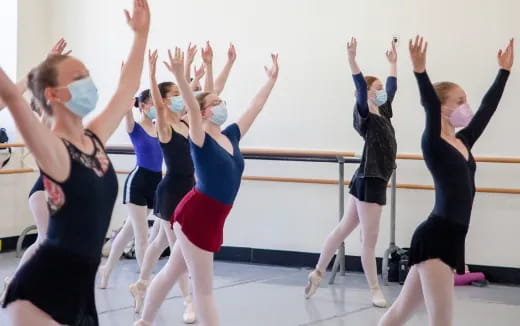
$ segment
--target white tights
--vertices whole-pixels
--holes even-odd
[[[213,253],[200,249],[190,242],[182,230],[179,224],[175,222],[174,227],[174,232],[167,233],[170,244],[174,243],[172,251],[167,263],[151,282],[145,301],[142,319],[147,322],[153,323],[160,306],[177,280],[181,280],[186,277],[188,271],[191,276],[193,284],[193,293],[194,307],[201,326],[219,326],[218,314],[213,294]],[[168,222],[164,222],[168,230],[171,230]]]
[[[404,325],[412,316],[416,309],[424,303],[426,306],[430,326],[452,326],[454,287],[454,277],[453,272],[450,267],[438,259],[431,259],[419,264],[412,266],[399,296],[389,309],[379,321],[378,326],[397,326]]]
[[[351,196],[346,214],[344,216],[327,238],[323,247],[316,267],[323,275],[334,254],[341,244],[359,224],[361,224],[362,234],[362,252],[361,257],[363,269],[370,288],[375,289],[379,288],[375,255],[375,249],[378,237],[380,220],[382,211],[382,206],[378,204],[363,202],[352,196]]]
[[[121,256],[128,243],[135,235],[135,249],[138,266],[141,267],[142,265],[144,254],[148,245],[148,227],[147,218],[149,211],[146,206],[139,206],[129,203],[127,205],[129,213],[129,217],[125,222],[122,229],[116,236],[112,244],[109,256],[102,269],[107,282],[113,268]]]

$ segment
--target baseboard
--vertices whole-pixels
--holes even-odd
[[[247,263],[307,268],[313,268],[318,260],[319,254],[315,253],[311,253],[287,251],[260,249],[237,247],[227,247],[222,247],[220,252],[215,255],[216,260]],[[471,272],[480,272],[484,273],[489,281],[494,283],[514,285],[520,285],[520,268],[514,268],[476,265],[469,265]],[[361,260],[359,256],[350,256],[345,256],[346,262],[346,271],[362,272]],[[381,273],[381,258],[377,258],[378,273]],[[332,263],[328,266],[331,268]]]
[[[224,246],[215,256],[215,260],[246,263],[283,266],[288,267],[313,268],[318,260],[320,254],[312,253],[276,250]],[[514,268],[477,265],[469,265],[471,272],[482,272],[490,282],[502,284],[520,285],[520,268]],[[352,256],[346,255],[346,271],[362,272],[361,260],[359,256]],[[18,237],[10,237],[0,239],[2,245],[0,251],[3,252],[15,250]],[[36,234],[28,234],[24,240],[23,247],[25,248],[36,240]],[[380,274],[382,259],[377,258],[377,265],[378,271]],[[332,268],[332,261],[328,268]]]

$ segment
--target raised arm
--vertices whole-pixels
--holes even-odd
[[[356,60],[357,48],[357,42],[356,38],[351,38],[351,41],[347,43],[348,59],[351,70],[353,77],[354,83],[356,87],[356,107],[358,112],[361,117],[366,118],[369,112],[368,103],[368,94],[367,85],[363,75],[358,65]]]
[[[125,118],[125,124],[127,133],[131,133],[134,129],[135,125],[135,122],[132,109],[131,109],[126,113]],[[138,99],[136,97],[134,100],[134,105],[133,105],[135,108],[135,104],[138,103]]]
[[[417,36],[415,41],[410,40],[409,45],[409,49],[412,61],[414,71],[418,84],[421,98],[421,102],[426,112],[426,123],[425,134],[427,134],[430,140],[436,139],[440,139],[441,125],[441,103],[429,78],[426,72],[426,60],[428,43],[424,41],[422,37]]]
[[[205,133],[202,122],[201,109],[185,77],[183,69],[183,59],[184,55],[180,48],[176,47],[174,56],[169,49],[168,53],[170,63],[164,62],[165,66],[173,73],[177,81],[177,83],[186,107],[190,123],[189,131],[189,135],[193,143],[201,148],[205,139]]]
[[[189,81],[191,80],[191,67],[193,63],[198,50],[196,45],[192,45],[192,43],[190,42],[186,53],[184,70],[185,72],[185,79]]]
[[[125,118],[125,124],[127,133],[131,133],[133,131],[135,124],[135,122],[132,109],[131,109],[126,113]],[[138,103],[139,101],[137,97],[134,100],[133,105],[134,107],[138,107]],[[121,65],[121,73],[123,70],[125,65],[123,60],[122,62]]]
[[[202,49],[202,58],[204,63],[206,67],[206,76],[204,90],[206,92],[214,92],[214,87],[213,64],[213,50],[209,42],[207,40],[206,47]]]
[[[244,137],[247,132],[256,118],[263,108],[277,80],[279,71],[278,60],[278,55],[273,54],[271,55],[273,64],[271,68],[264,67],[267,75],[268,76],[268,80],[255,97],[246,112],[242,116],[237,123],[239,127],[240,131],[241,137]]]
[[[120,77],[118,88],[107,106],[87,127],[98,136],[104,144],[117,128],[122,119],[131,108],[134,95],[138,89],[143,68],[144,58],[150,23],[150,12],[147,0],[134,0],[134,7],[132,16],[125,10],[127,21],[134,32],[134,41],[129,55]]]
[[[29,150],[33,154],[41,169],[53,177],[59,175],[59,171],[63,171],[68,169],[68,153],[62,141],[52,133],[50,129],[44,126],[36,117],[32,112],[29,106],[16,86],[7,76],[4,71],[0,68],[0,98],[7,106]]]
[[[190,84],[190,88],[194,91],[196,90],[200,83],[200,80],[204,77],[205,73],[205,68],[203,63],[198,70],[197,67],[194,67],[194,75],[193,79]],[[190,79],[185,79],[188,80]]]
[[[24,78],[17,82],[15,87],[21,95],[22,94],[27,90],[27,77],[24,77]],[[0,111],[6,107],[6,103],[1,99],[0,100]]]
[[[386,87],[385,87],[388,97],[389,101],[392,102],[395,96],[397,89],[397,58],[398,58],[394,40],[392,40],[391,46],[391,50],[386,51],[386,56],[389,62],[390,66],[390,72],[386,82]]]
[[[230,73],[237,56],[235,46],[231,43],[229,48],[228,51],[228,59],[226,63],[226,64],[221,72],[217,77],[215,81],[215,94],[220,95],[224,89]]]
[[[150,91],[152,99],[153,104],[157,111],[156,127],[159,137],[160,141],[168,141],[171,137],[171,129],[167,121],[167,111],[169,108],[165,105],[160,92],[156,78],[156,65],[158,57],[157,49],[153,52],[149,51],[148,59],[149,59],[150,86]]]
[[[500,49],[497,56],[500,69],[495,80],[485,95],[478,110],[468,126],[460,132],[467,141],[467,145],[471,148],[481,135],[492,117],[498,106],[512,67],[514,58],[514,41],[512,38],[504,51]]]

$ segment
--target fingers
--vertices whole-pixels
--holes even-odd
[[[127,23],[129,24],[131,21],[131,17],[129,12],[127,12],[129,11],[125,9],[124,11]]]

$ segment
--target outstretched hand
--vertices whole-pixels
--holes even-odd
[[[188,65],[192,65],[194,61],[196,55],[198,51],[198,49],[196,45],[192,45],[190,42],[186,53],[186,64]]]
[[[194,78],[197,80],[199,80],[203,78],[205,74],[205,66],[202,64],[198,70],[197,67],[194,67]]]
[[[422,36],[417,35],[414,42],[411,38],[409,44],[409,49],[412,62],[414,71],[418,73],[423,73],[426,69],[426,61],[428,42],[424,41]]]
[[[357,39],[353,37],[352,37],[350,42],[347,42],[347,44],[348,56],[349,60],[355,60],[357,49]]]
[[[278,77],[279,70],[278,61],[278,54],[271,54],[272,61],[273,63],[271,68],[269,68],[266,66],[264,66],[264,68],[268,77],[272,80],[276,80]]]
[[[511,39],[508,45],[504,51],[500,49],[497,55],[498,62],[501,69],[507,70],[510,71],[512,67],[514,59],[514,39]]]
[[[202,57],[203,61],[206,65],[211,64],[212,64],[213,58],[213,50],[211,46],[209,41],[206,42],[206,47],[204,48],[202,48]]]
[[[234,44],[230,43],[230,46],[228,50],[228,61],[232,63],[234,63],[237,57],[236,49],[235,48]]]
[[[72,51],[70,50],[64,53],[63,53],[67,46],[68,45],[66,41],[62,38],[52,47],[52,48],[48,55],[65,55],[65,56],[69,55]]]
[[[177,79],[178,82],[180,78],[184,78],[184,53],[178,46],[177,48],[176,46],[174,55],[172,55],[172,51],[168,50],[169,61],[171,61],[169,63],[165,61],[163,62],[169,71],[173,73]]]
[[[158,51],[156,50],[153,51],[149,50],[148,55],[149,67],[149,71],[150,75],[155,77],[156,75],[156,66],[158,58]]]
[[[136,34],[147,35],[149,30],[150,22],[150,13],[149,6],[147,0],[134,0],[133,9],[132,15],[131,16],[128,10],[124,10],[126,18],[128,24]]]
[[[387,50],[386,53],[385,53],[388,60],[391,64],[395,64],[397,61],[397,53],[395,43],[393,40],[391,43],[391,50]]]

